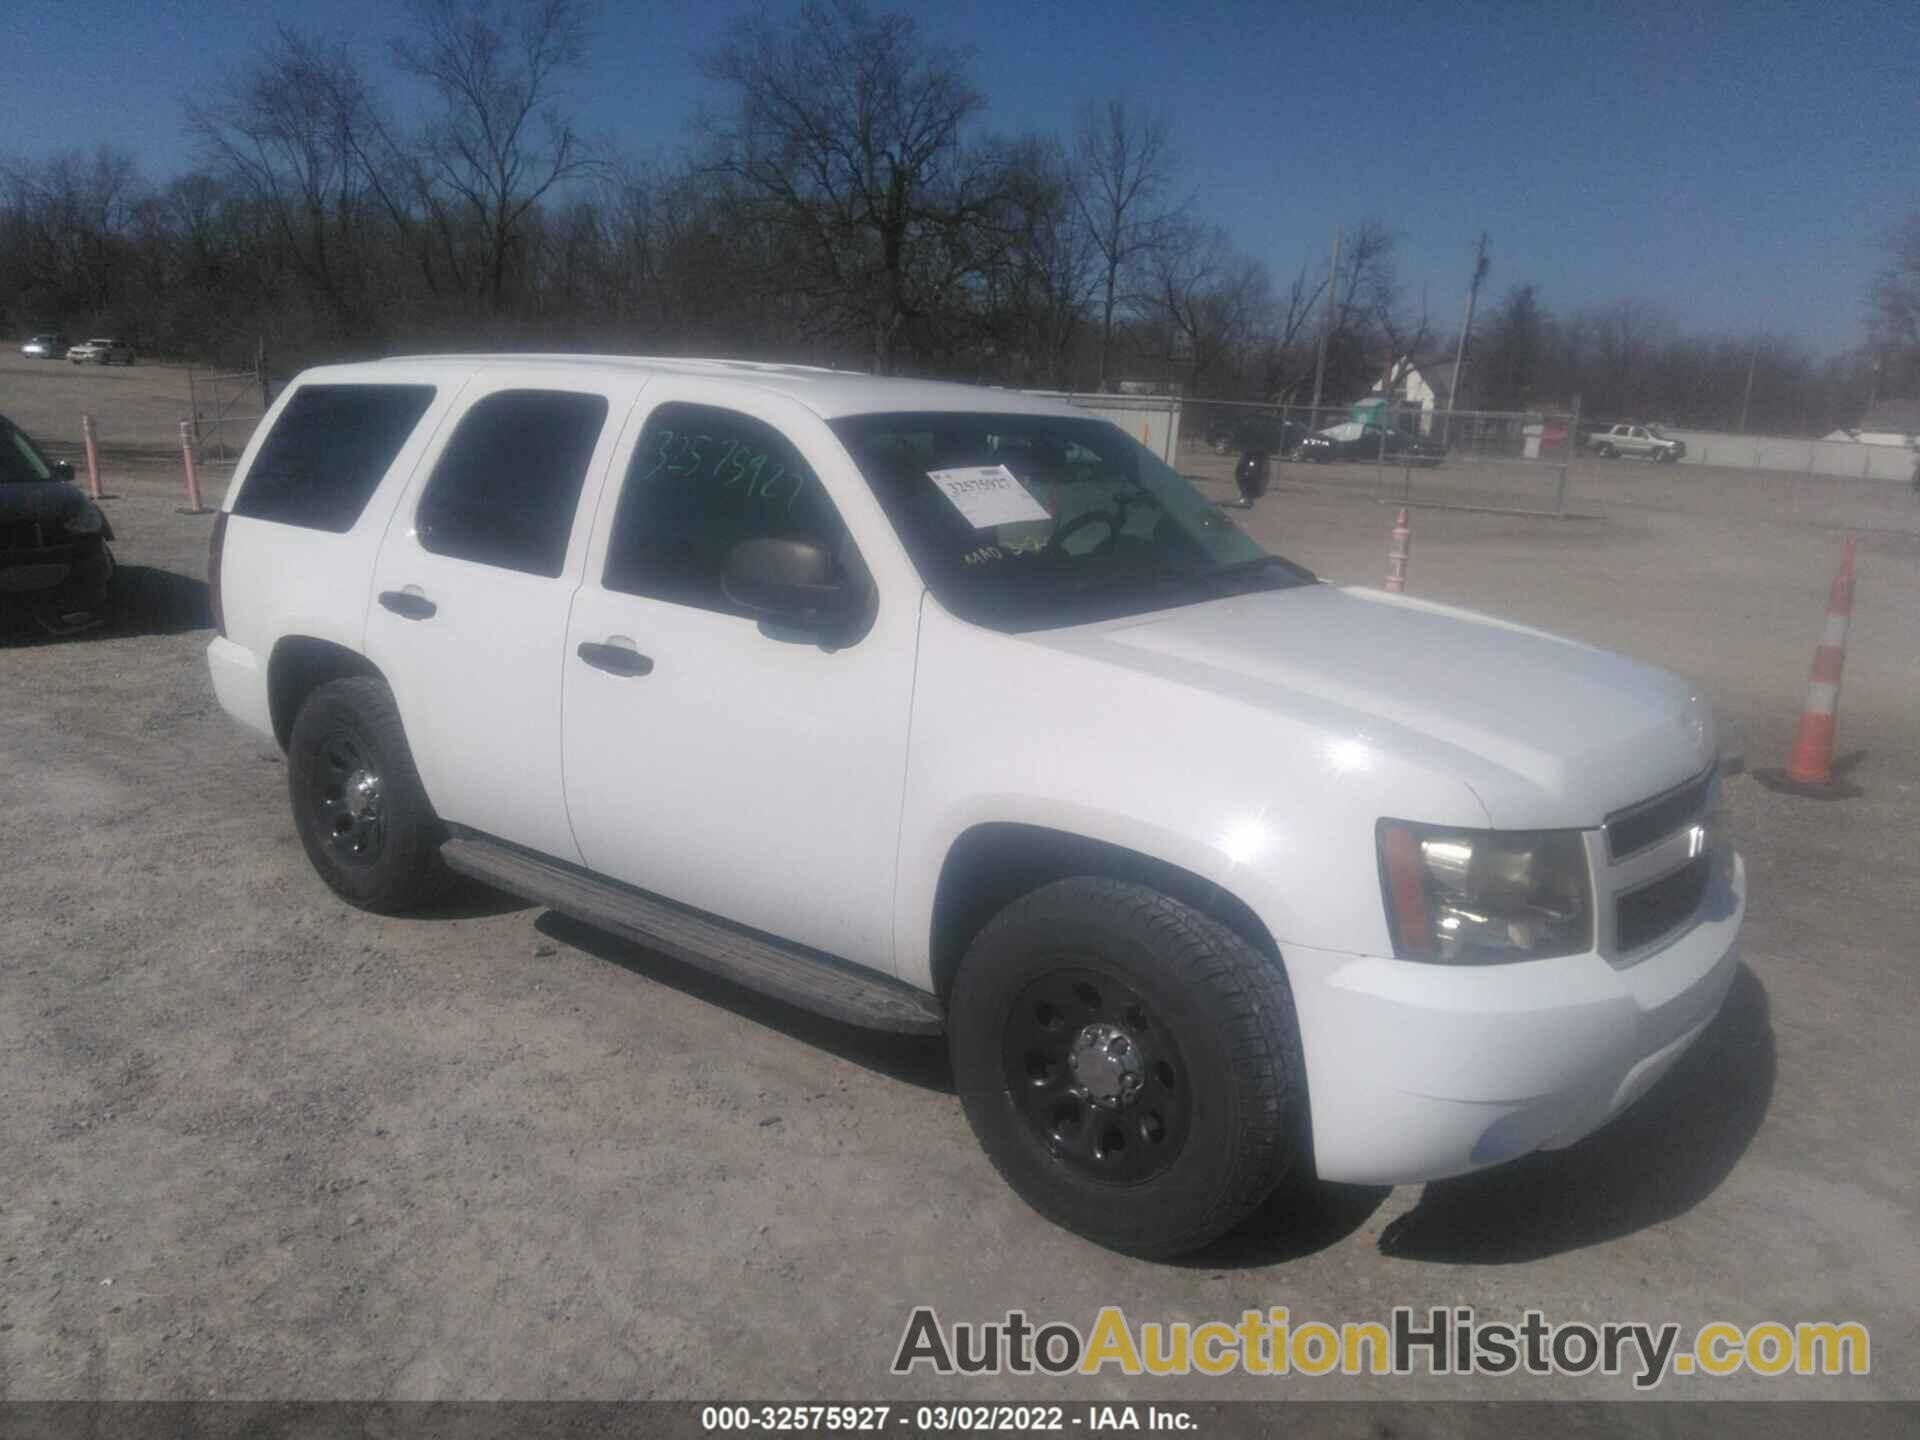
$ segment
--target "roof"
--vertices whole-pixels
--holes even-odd
[[[1395,362],[1393,373],[1396,386],[1404,384],[1417,376],[1434,394],[1437,405],[1444,408],[1452,403],[1456,362],[1449,360],[1420,363],[1403,357]],[[1384,393],[1385,375],[1374,380],[1370,394]],[[1469,367],[1470,381],[1467,390],[1472,393],[1472,367]]]
[[[1882,399],[1871,405],[1854,429],[1860,432],[1887,433],[1910,435],[1920,435],[1920,399]]]
[[[796,401],[824,419],[878,412],[981,410],[1086,417],[1066,404],[1012,390],[950,382],[874,376],[860,372],[801,365],[708,358],[623,356],[600,354],[503,354],[404,355],[375,361],[319,367],[301,373],[301,381],[339,383],[377,379],[395,382],[414,380],[446,382],[491,372],[556,370],[607,372],[637,377],[668,375],[718,378]]]

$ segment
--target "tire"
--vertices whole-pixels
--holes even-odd
[[[396,914],[426,906],[445,892],[451,876],[439,857],[445,834],[420,782],[392,693],[380,678],[358,676],[327,682],[308,696],[295,721],[288,749],[289,791],[296,827],[311,863],[329,887],[354,906],[376,913]]]
[[[1618,452],[1611,444],[1604,444],[1596,448],[1599,458],[1609,460],[1618,458]]]
[[[1198,1248],[1244,1220],[1308,1152],[1300,1045],[1290,989],[1281,966],[1199,912],[1143,885],[1077,876],[1050,884],[1009,905],[986,926],[968,948],[949,998],[949,1038],[956,1081],[970,1124],[991,1161],[1019,1196],[1052,1222],[1116,1251],[1149,1258],[1172,1257]]]

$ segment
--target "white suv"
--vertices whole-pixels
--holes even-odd
[[[459,871],[842,1021],[948,1036],[958,1091],[986,1152],[1021,1195],[1056,1222],[1133,1254],[1184,1252],[1235,1225],[1295,1166],[1341,1182],[1397,1183],[1452,1175],[1579,1139],[1642,1094],[1713,1017],[1730,983],[1745,894],[1744,867],[1717,829],[1716,739],[1707,708],[1684,680],[1593,648],[1429,602],[1330,585],[1261,548],[1151,453],[1105,420],[1016,392],[719,361],[474,355],[309,370],[287,389],[248,448],[214,533],[212,679],[228,712],[287,749],[294,822],[317,871],[348,902],[385,913],[420,905]]]

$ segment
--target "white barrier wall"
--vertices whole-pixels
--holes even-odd
[[[1030,391],[1033,395],[1059,400],[1112,421],[1170,465],[1174,465],[1179,439],[1181,400],[1177,397]]]
[[[1770,470],[1876,480],[1910,480],[1914,472],[1915,452],[1906,447],[1754,436],[1661,427],[1663,433],[1685,442],[1688,451],[1682,463]]]

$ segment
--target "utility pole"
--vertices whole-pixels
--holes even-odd
[[[1490,262],[1487,255],[1488,237],[1484,230],[1479,237],[1475,264],[1468,295],[1463,326],[1456,351],[1456,358],[1443,433],[1443,442],[1450,442],[1451,421],[1462,386],[1465,355],[1471,330],[1478,292],[1490,268]]]
[[[1337,287],[1338,260],[1341,242],[1341,232],[1336,230],[1331,255],[1326,304],[1318,350],[1310,423],[1312,428],[1319,429],[1319,408],[1321,403],[1324,372],[1333,320],[1335,291]]]
[[[1743,400],[1739,429],[1742,434],[1747,433],[1750,404],[1755,374],[1760,338],[1757,332],[1753,338]]]

